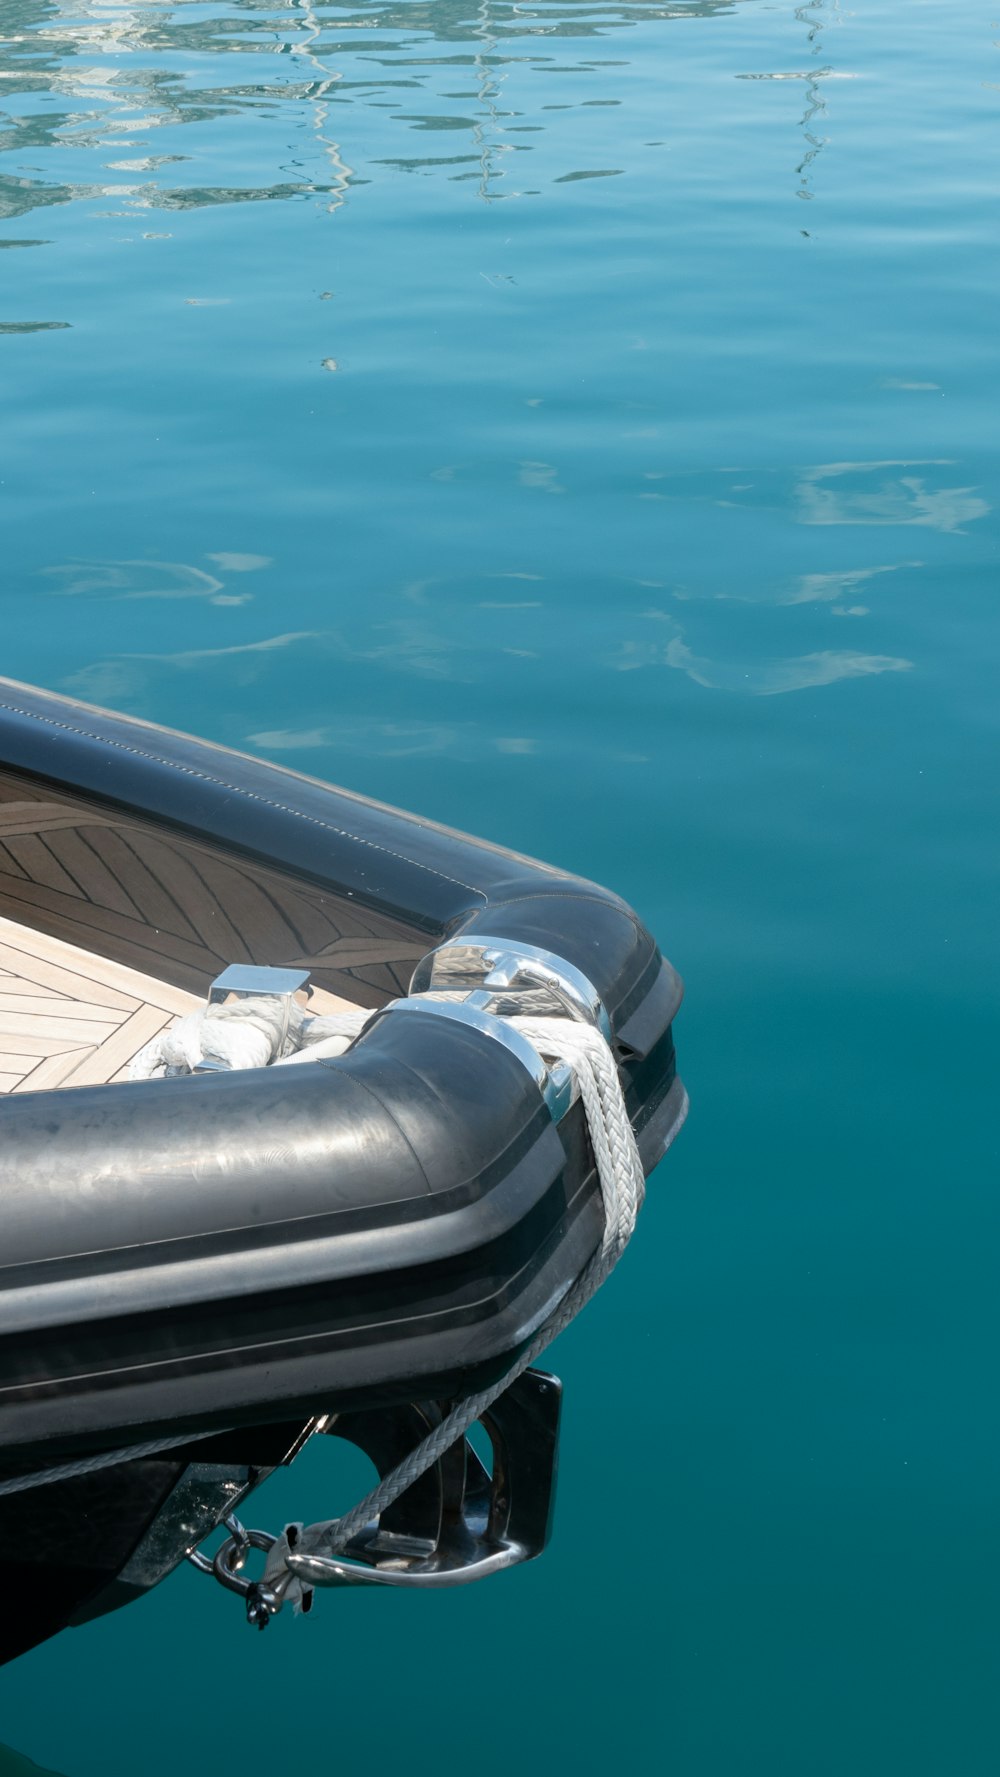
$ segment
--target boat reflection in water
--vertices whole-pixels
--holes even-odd
[[[334,121],[339,109],[348,138],[353,110],[407,103],[396,119],[402,132],[424,136],[424,152],[377,163],[415,172],[439,171],[453,182],[469,181],[477,196],[487,201],[512,194],[507,169],[514,154],[531,156],[530,136],[509,141],[506,134],[540,127],[531,100],[510,97],[507,71],[553,59],[545,46],[559,38],[600,39],[611,29],[731,13],[733,0],[667,0],[663,5],[613,4],[599,12],[568,0],[533,20],[512,4],[483,0],[471,9],[446,0],[422,6],[358,7],[336,18],[293,1],[240,10],[238,18],[189,17],[189,6],[111,10],[93,0],[72,8],[41,2],[19,7],[20,35],[0,52],[6,99],[23,92],[57,99],[59,107],[21,117],[16,135],[0,143],[19,157],[15,173],[0,176],[0,221],[79,200],[111,199],[114,215],[200,209],[218,205],[315,197],[326,210],[337,210],[370,175],[347,162]],[[233,186],[170,183],[188,158],[184,141],[163,140],[150,152],[149,132],[191,124],[202,127],[237,114],[258,114],[262,125],[289,108],[309,113],[303,141],[282,182]],[[462,100],[470,115],[441,117],[420,111],[421,94],[435,103],[434,72],[452,73],[459,46],[470,54],[475,90]],[[188,71],[192,58],[203,57],[215,70],[224,55],[237,56],[232,84],[197,86]],[[63,179],[59,163],[68,153],[76,165],[92,154],[94,181]],[[444,128],[448,148],[439,155],[426,152],[427,133]],[[427,52],[434,43],[443,46],[440,59]],[[54,165],[46,164],[46,151],[59,151]]]
[[[0,1743],[0,1777],[59,1777],[59,1774],[46,1767],[42,1767],[29,1758]]]

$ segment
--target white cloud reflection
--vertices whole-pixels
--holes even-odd
[[[224,592],[225,582],[214,573],[193,565],[180,562],[133,559],[93,561],[74,561],[41,569],[41,574],[53,583],[53,590],[57,595],[122,600],[170,600],[202,598],[219,605],[244,605],[253,595],[249,593],[229,594]],[[230,552],[209,553],[205,558],[225,573],[244,573],[271,565],[270,557]]]
[[[286,632],[252,642],[227,645],[221,647],[189,650],[172,653],[129,653],[118,656],[119,660],[134,660],[183,667],[226,657],[272,652],[298,642],[318,639],[321,632],[305,631],[301,632]]]
[[[670,623],[674,632],[667,641],[633,641],[625,643],[614,665],[618,672],[660,666],[680,671],[703,688],[762,697],[821,687],[846,679],[910,670],[914,663],[906,658],[846,650],[822,650],[795,656],[735,661],[718,661],[696,653],[685,640],[680,627]]]
[[[350,755],[389,758],[450,757],[462,763],[475,763],[497,753],[510,756],[531,756],[539,745],[534,737],[491,736],[474,723],[436,723],[415,719],[391,721],[353,715],[330,723],[296,729],[277,729],[254,732],[246,737],[247,743],[267,754],[321,750]]]
[[[236,657],[243,683],[258,678],[266,663],[255,658],[298,643],[313,640],[316,632],[287,632],[255,641],[213,648],[186,650],[173,653],[127,652],[88,665],[66,679],[63,688],[93,703],[123,705],[143,694],[153,671],[164,666],[184,670],[198,669],[207,664]]]
[[[363,756],[392,758],[438,756],[462,750],[463,732],[459,727],[413,720],[390,722],[351,716],[338,722],[299,729],[260,730],[247,736],[247,743],[268,754],[322,749]]]
[[[910,562],[886,564],[864,569],[807,574],[799,577],[795,588],[777,601],[788,606],[816,602],[832,602],[844,599],[856,588],[881,575],[897,572],[904,568],[919,569],[923,564],[919,560]]]
[[[541,491],[548,494],[563,494],[566,490],[558,480],[558,470],[552,465],[541,461],[525,460],[520,463],[518,479],[523,486]]]
[[[224,572],[250,572],[259,570],[272,565],[273,558],[261,555],[238,552],[215,552],[208,555],[207,559],[213,562]]]
[[[886,473],[893,470],[936,469],[954,467],[951,459],[833,463],[806,469],[795,490],[799,508],[799,522],[808,525],[898,525],[923,526],[946,532],[959,532],[962,526],[987,515],[992,508],[975,487],[932,486],[930,476]]]

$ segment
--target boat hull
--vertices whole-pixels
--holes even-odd
[[[457,939],[548,953],[587,980],[606,1015],[628,1109],[647,1173],[663,1154],[685,1115],[671,1032],[681,984],[633,910],[607,890],[534,861],[238,753],[5,681],[0,682],[0,920],[18,929],[102,959],[105,1001],[141,977],[167,1023],[172,994],[199,995],[232,962],[308,969],[315,988],[373,1013],[347,1055],[303,1066],[137,1082],[64,1064],[61,1090],[38,1089],[32,1066],[42,1035],[19,1036],[26,1071],[0,1100],[0,1479],[162,1436],[210,1439],[185,1450],[0,1499],[0,1560],[44,1571],[49,1602],[7,1638],[16,1653],[101,1598],[134,1595],[119,1578],[196,1465],[242,1466],[249,1489],[318,1415],[456,1397],[499,1378],[584,1269],[603,1236],[602,1200],[580,1104],[557,1118],[529,1069],[488,1031],[410,1005],[405,1019],[391,1008],[428,952]],[[60,1525],[95,1512],[110,1526],[100,1550],[52,1587]],[[208,1516],[223,1517],[232,1488],[205,1482]],[[56,1014],[42,1002],[24,1015],[44,1027]],[[175,1535],[170,1564],[191,1545]]]

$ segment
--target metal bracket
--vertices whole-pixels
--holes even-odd
[[[308,987],[310,979],[309,971],[237,964],[228,966],[210,985],[207,1002],[210,1007],[224,1005],[235,1000],[266,998],[275,1001],[282,1010],[281,1037],[276,1053],[283,1053],[288,1031],[292,1005],[297,994]],[[217,1071],[229,1071],[226,1063],[220,1060],[203,1059],[193,1068],[196,1074]]]
[[[266,966],[237,965],[229,965],[210,985],[208,997],[209,1004],[221,1004],[232,998],[259,997],[263,996],[285,998],[290,1001],[296,993],[308,985],[310,978],[309,971]]]
[[[458,1441],[376,1521],[334,1556],[288,1553],[287,1566],[303,1584],[318,1587],[389,1586],[440,1587],[466,1584],[540,1555],[550,1538],[555,1487],[562,1384],[555,1376],[529,1369],[510,1386],[481,1419],[492,1449],[492,1474],[466,1438]],[[397,1408],[338,1415],[326,1428],[327,1435],[345,1438],[366,1452],[383,1478],[446,1414],[449,1403],[425,1402]]]
[[[535,945],[478,935],[473,939],[460,936],[447,941],[418,962],[411,981],[410,993],[483,989],[490,994],[496,1012],[509,1014],[524,1009],[523,996],[530,994],[533,1013],[561,1016],[594,1025],[611,1045],[614,1035],[608,1012],[594,986],[582,971],[554,953]]]

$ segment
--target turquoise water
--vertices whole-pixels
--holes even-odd
[[[0,100],[2,671],[243,747],[599,877],[635,902],[689,982],[677,1038],[694,1108],[619,1277],[553,1354],[568,1390],[557,1538],[543,1562],[462,1594],[323,1596],[314,1617],[251,1635],[235,1602],[186,1569],[140,1606],[48,1645],[0,1674],[0,1738],[69,1777],[288,1769],[431,1773],[458,1759],[485,1776],[662,1768],[676,1777],[994,1777],[997,1735],[996,1139],[998,379],[1000,31],[988,0],[744,0],[740,3],[404,0],[346,6],[3,1]],[[257,1497],[254,1522],[324,1515],[351,1502],[365,1479],[320,1449]]]

